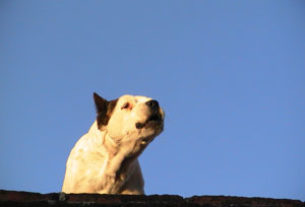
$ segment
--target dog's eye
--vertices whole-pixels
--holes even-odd
[[[121,108],[122,109],[131,109],[132,108],[130,103],[128,102],[127,102],[123,104]]]

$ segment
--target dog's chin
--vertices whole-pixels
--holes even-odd
[[[157,136],[162,132],[163,128],[163,124],[157,124],[155,123],[151,125],[149,124],[148,124],[143,128],[141,133],[143,136],[140,140],[141,146],[146,146],[151,142],[153,141],[156,136]]]

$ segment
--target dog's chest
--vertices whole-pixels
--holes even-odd
[[[85,188],[87,192],[93,190],[94,192],[105,193],[118,192],[121,187],[125,184],[128,179],[130,174],[134,167],[131,165],[124,169],[123,165],[122,160],[110,157],[109,153],[105,147],[101,143],[103,142],[94,140],[92,136],[86,135],[79,140],[73,149],[69,158],[68,164],[73,171],[77,172],[77,180],[76,184],[79,183],[79,188]],[[110,190],[106,185],[111,184]]]

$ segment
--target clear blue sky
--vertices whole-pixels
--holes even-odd
[[[253,196],[298,199],[305,200],[305,4],[303,0],[204,1],[53,1],[29,1],[1,0],[0,5],[0,162],[1,171],[0,189],[32,191],[44,193],[60,191],[64,175],[66,159],[75,142],[88,130],[95,117],[92,95],[93,91],[110,100],[126,93],[150,96],[158,100],[166,112],[165,131],[142,154],[140,160],[146,183],[146,194],[211,195]]]

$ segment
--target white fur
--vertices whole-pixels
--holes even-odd
[[[153,139],[156,136],[163,130],[163,121],[164,115],[163,110],[159,107],[159,112],[162,118],[162,122],[139,129],[134,126],[138,122],[145,122],[151,114],[149,108],[145,103],[152,99],[144,96],[135,96],[125,95],[119,98],[109,120],[107,125],[102,128],[98,127],[97,121],[94,122],[87,134],[81,137],[75,145],[70,154],[66,166],[66,172],[62,190],[65,193],[89,193],[112,194],[144,194],[144,183],[139,163],[137,157]],[[127,102],[130,108],[122,108]]]

